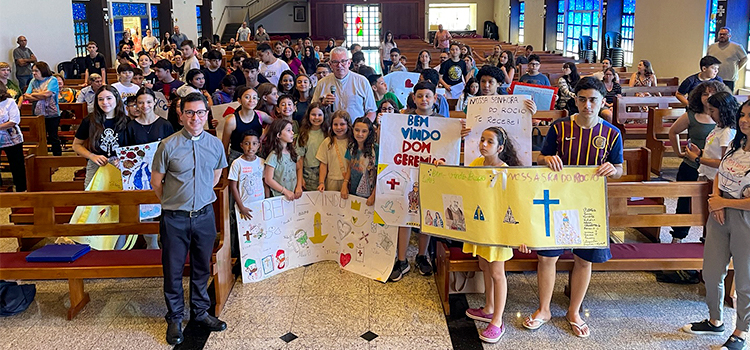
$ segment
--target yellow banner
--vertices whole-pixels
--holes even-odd
[[[609,237],[606,190],[606,178],[595,175],[596,167],[565,167],[561,172],[554,172],[546,167],[479,167],[437,166],[422,163],[419,170],[421,218],[421,232],[461,241],[484,245],[517,247],[523,243],[534,249],[597,247],[601,248],[608,247]]]

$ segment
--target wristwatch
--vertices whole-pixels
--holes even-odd
[[[701,162],[700,163],[701,157],[699,156],[694,159],[695,163],[700,164]]]

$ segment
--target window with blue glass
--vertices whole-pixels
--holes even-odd
[[[521,1],[520,4],[519,25],[519,34],[518,39],[519,43],[524,43],[524,35],[525,29],[524,31],[525,23],[525,2]]]
[[[130,31],[134,42],[136,51],[140,50],[140,40],[145,34],[145,30],[149,28],[150,20],[147,11],[147,4],[143,3],[118,3],[112,3],[112,12],[115,41],[118,45],[119,51],[119,43],[126,29]]]
[[[198,38],[200,38],[203,36],[202,31],[201,11],[202,6],[196,6],[197,27],[197,29]]]
[[[578,59],[579,41],[582,36],[588,36],[592,38],[593,50],[598,52],[598,47],[600,24],[601,4],[600,0],[567,0],[567,12],[565,28],[564,56],[572,56]]]
[[[151,25],[152,35],[155,37],[160,38],[160,29],[158,15],[158,7],[159,6],[151,4],[150,7]]]
[[[634,29],[635,0],[623,0],[623,7],[621,23],[621,44],[624,54],[624,62],[626,66],[631,66],[633,62]]]
[[[77,57],[82,57],[88,54],[86,48],[89,41],[89,29],[86,10],[86,3],[74,2],[72,3],[74,26],[74,30],[76,54]]]
[[[709,45],[716,41],[716,17],[718,9],[718,0],[711,0],[710,16],[708,24],[709,25],[708,32],[708,41]]]
[[[564,51],[564,45],[565,31],[564,33],[565,25],[565,0],[559,0],[558,3],[557,24],[556,31],[556,37],[555,50]]]
[[[745,75],[745,83],[744,81],[745,88],[750,88],[750,64],[746,64],[745,66],[746,70]],[[746,49],[749,53],[750,51],[750,22],[748,25],[748,37]]]

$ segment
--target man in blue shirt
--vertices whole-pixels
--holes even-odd
[[[712,80],[716,80],[723,83],[723,79],[718,74],[721,61],[711,55],[703,57],[700,61],[700,72],[688,77],[681,83],[675,96],[686,106],[690,104],[687,97],[690,92],[702,82]]]
[[[524,83],[540,85],[551,86],[551,84],[548,77],[540,72],[540,59],[538,55],[533,54],[528,57],[528,69],[527,73],[520,77],[519,81]]]

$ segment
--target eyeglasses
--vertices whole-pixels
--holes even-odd
[[[349,59],[345,59],[340,61],[335,60],[331,60],[330,63],[332,65],[344,65],[350,61]]]
[[[208,112],[208,110],[200,110],[196,111],[190,110],[185,110],[182,114],[189,118],[196,116],[199,118],[203,118],[207,116]]]
[[[391,112],[395,111],[395,108],[393,107],[382,107],[381,110],[383,112]]]

